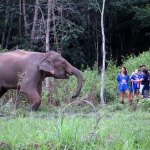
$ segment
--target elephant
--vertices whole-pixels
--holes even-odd
[[[20,49],[18,49],[14,51],[10,51],[3,53],[0,54],[0,97],[1,97],[6,93],[8,89],[17,89],[21,92],[23,93],[29,98],[30,106],[29,110],[32,111],[36,111],[40,105],[41,103],[42,81],[47,77],[53,77],[57,79],[69,79],[69,75],[75,75],[77,78],[78,83],[76,92],[75,93],[72,97],[72,98],[76,98],[80,93],[82,86],[82,75],[80,71],[68,62],[58,53],[54,51],[49,51],[44,53],[38,52],[32,52]]]

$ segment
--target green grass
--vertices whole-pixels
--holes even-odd
[[[143,150],[149,150],[150,144],[150,113],[138,110],[136,111],[130,111],[125,108],[125,109],[121,111],[111,112],[109,108],[103,109],[99,108],[97,113],[91,111],[92,109],[91,107],[87,107],[87,109],[82,110],[82,108],[73,108],[79,110],[76,112],[71,108],[70,110],[66,110],[66,113],[60,115],[60,111],[52,113],[49,107],[49,112],[41,110],[35,113],[27,113],[23,117],[22,115],[14,117],[14,112],[13,116],[1,117],[0,120],[0,136],[1,148],[6,149],[8,148],[7,144],[14,150],[20,149],[27,150],[32,150],[36,149],[43,150],[47,150],[51,149],[56,150],[66,149],[85,150]],[[56,108],[59,109],[63,108]]]
[[[104,93],[105,100],[108,104],[104,110],[99,105],[99,93],[101,76],[98,74],[97,70],[88,68],[82,72],[83,76],[83,85],[80,96],[77,100],[84,99],[88,100],[91,103],[96,105],[97,113],[94,112],[93,106],[88,104],[86,106],[84,103],[79,106],[71,105],[67,105],[72,101],[70,98],[72,94],[76,91],[77,82],[75,77],[71,76],[70,80],[58,80],[51,79],[53,99],[60,102],[63,106],[59,107],[51,107],[47,105],[49,96],[44,90],[44,86],[43,85],[42,102],[37,112],[33,113],[26,112],[29,107],[28,100],[21,94],[19,98],[17,110],[15,112],[14,103],[14,98],[17,93],[10,90],[1,98],[0,105],[0,150],[5,150],[9,149],[16,150],[85,150],[150,150],[150,99],[145,100],[140,98],[134,100],[132,107],[125,100],[125,105],[121,105],[119,102],[119,96],[117,92],[117,83],[115,79],[120,70],[116,65],[115,61],[110,61],[108,61],[108,65],[105,76],[105,95]],[[128,58],[123,60],[123,64],[127,67],[129,74],[133,72],[141,63],[148,63],[149,56],[149,52],[144,52],[137,57],[133,56],[129,56]],[[61,114],[62,110],[64,110],[64,114]],[[150,66],[147,64],[149,70]]]

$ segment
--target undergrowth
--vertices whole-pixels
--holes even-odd
[[[124,150],[128,149],[137,150],[137,149],[144,150],[148,150],[150,146],[150,131],[149,127],[150,121],[150,99],[134,98],[132,105],[125,99],[125,104],[123,105],[119,103],[119,97],[117,91],[117,83],[115,79],[120,70],[116,65],[115,61],[111,60],[107,62],[108,65],[105,74],[105,92],[104,96],[106,104],[105,108],[101,108],[99,97],[101,82],[101,77],[99,72],[95,69],[88,68],[82,71],[83,79],[83,85],[80,96],[75,99],[71,99],[72,94],[76,91],[77,83],[77,77],[71,76],[69,80],[58,80],[51,78],[51,88],[50,95],[44,91],[45,83],[43,83],[42,103],[37,112],[28,112],[27,109],[29,105],[28,99],[24,95],[13,90],[9,90],[1,99],[0,104],[0,149],[25,150],[32,150],[36,149],[43,150],[59,150],[63,149],[70,150],[78,150],[82,149],[91,150],[107,149],[115,150],[119,149]],[[123,59],[123,65],[126,66],[129,74],[133,72],[141,63],[145,63],[150,70],[149,61],[149,52],[145,52],[136,57],[133,55]]]
[[[55,108],[58,110],[52,112],[51,108],[45,111],[42,109],[35,113],[26,113],[24,114],[20,112],[17,117],[12,117],[12,115],[5,117],[1,117],[0,120],[1,127],[0,130],[0,148],[9,149],[8,147],[14,150],[34,150],[38,149],[42,150],[46,150],[53,149],[51,150],[65,149],[69,150],[70,149],[84,149],[88,150],[95,149],[110,149],[114,150],[119,149],[130,149],[134,150],[138,149],[147,150],[150,146],[149,142],[150,138],[149,134],[150,132],[149,126],[150,120],[150,116],[149,112],[143,112],[139,110],[135,111],[130,111],[125,107],[122,106],[114,111],[107,107],[103,109],[99,106],[94,108],[97,110],[93,112],[93,107],[89,106],[84,107],[76,107],[70,106],[62,113],[63,107]]]

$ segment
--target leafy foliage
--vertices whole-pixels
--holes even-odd
[[[88,65],[91,69],[97,59],[100,67],[102,58],[101,53],[101,42],[100,19],[100,11],[97,4],[95,0],[84,0],[76,1],[72,0],[66,1],[54,0],[51,14],[50,35],[50,48],[62,53],[63,56],[76,67],[81,68],[81,64]],[[121,65],[121,55],[125,56],[128,54],[134,53],[136,56],[149,48],[149,40],[150,36],[149,31],[149,0],[112,0],[110,1],[106,1],[104,18],[106,41],[106,58],[108,61],[111,57],[117,60],[117,65]],[[36,24],[35,29],[36,32],[34,40],[31,41],[31,33],[33,24],[34,16],[34,11],[35,1],[30,0],[25,3],[26,14],[19,10],[18,0],[9,1],[11,0],[1,0],[0,5],[0,38],[1,36],[0,42],[2,49],[6,49],[13,50],[19,48],[34,51],[38,51],[42,52],[45,51],[45,25],[47,17],[47,1],[43,0],[40,0],[39,3],[38,15]],[[25,31],[24,18],[26,16],[28,25],[27,34],[25,36]],[[100,7],[102,6],[102,0],[97,0]],[[22,6],[20,10],[23,10]]]
[[[150,99],[144,99],[140,100],[140,102],[138,103],[139,109],[140,107],[142,111],[146,111],[150,112]]]
[[[133,7],[134,12],[135,10],[135,15],[134,19],[138,21],[137,22],[140,29],[141,27],[141,29],[150,27],[150,20],[149,22],[150,18],[150,4],[147,4],[147,6],[146,4],[144,8],[140,8],[136,6],[137,7]]]

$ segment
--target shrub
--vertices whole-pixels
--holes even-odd
[[[139,56],[131,55],[128,56],[121,61],[123,61],[123,65],[126,66],[126,67],[128,71],[128,73],[132,74],[131,73],[137,68],[137,69],[141,69],[138,67],[142,64],[146,64],[147,69],[150,70],[149,57],[150,59],[150,52],[149,51],[145,51],[147,52],[144,52],[138,55]]]
[[[123,105],[119,103],[117,103],[107,106],[108,110],[111,112],[121,111],[124,110],[124,105]]]
[[[150,98],[148,99],[144,99],[140,100],[138,104],[139,108],[143,111],[147,111],[150,112]]]

